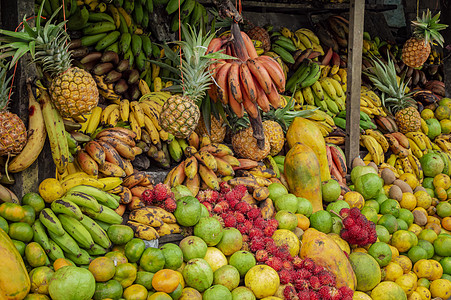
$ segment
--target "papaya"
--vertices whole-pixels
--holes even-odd
[[[307,119],[300,117],[296,117],[290,125],[286,134],[286,137],[289,148],[291,148],[298,142],[302,142],[313,150],[319,162],[320,167],[321,181],[325,181],[331,179],[326,151],[326,147],[324,138],[319,128],[315,124],[315,123]]]
[[[30,279],[22,258],[11,240],[6,233],[6,232],[0,229],[0,261],[2,262],[2,266],[0,269],[0,299],[17,300],[24,299],[30,290]]]
[[[339,288],[343,286],[347,286],[353,290],[355,290],[357,283],[357,279],[350,262],[344,253],[335,241],[333,240],[324,233],[312,228],[308,228],[304,233],[302,239],[302,246],[300,252],[300,257],[303,259],[307,257],[311,259],[317,264],[324,267],[336,276],[336,287]]]
[[[315,212],[323,209],[322,203],[321,182],[319,163],[317,157],[312,149],[304,143],[296,143],[291,148],[285,157],[284,168],[289,191],[296,196],[308,199],[312,203],[313,212]]]

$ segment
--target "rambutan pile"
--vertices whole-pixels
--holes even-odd
[[[344,208],[340,210],[340,216],[342,219],[343,227],[340,233],[341,238],[348,242],[350,244],[357,245],[361,247],[369,245],[375,243],[377,239],[377,235],[374,223],[370,221],[362,214],[358,208],[355,207],[351,209]]]
[[[159,183],[151,189],[147,189],[141,194],[141,199],[145,204],[149,206],[151,205],[160,207],[170,212],[174,212],[176,210],[177,206],[176,202],[174,198],[174,193],[171,191],[170,186],[162,183]]]

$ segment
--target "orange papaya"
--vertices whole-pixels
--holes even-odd
[[[313,150],[305,144],[301,143],[296,143],[291,148],[285,157],[284,166],[284,171],[289,190],[290,192],[298,197],[302,197],[308,199],[312,204],[313,212],[315,212],[323,209],[322,203],[321,180],[318,160]]]
[[[325,181],[331,179],[327,157],[326,152],[326,147],[324,138],[319,128],[315,124],[315,123],[307,119],[300,117],[296,117],[290,125],[286,134],[286,137],[289,148],[291,148],[298,142],[302,142],[313,150],[316,155],[319,162],[320,166],[321,181]]]
[[[17,300],[24,299],[30,290],[30,281],[29,276],[22,258],[6,232],[0,229],[0,260],[2,263],[0,270],[0,299]]]
[[[348,259],[337,243],[325,234],[313,228],[309,228],[304,233],[302,237],[302,246],[300,252],[300,257],[303,259],[309,257],[317,264],[324,267],[336,276],[336,280],[337,288],[344,286],[347,286],[355,291],[355,289],[357,282],[356,276]]]

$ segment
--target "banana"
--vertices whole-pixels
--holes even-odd
[[[406,157],[404,158],[400,158],[400,159],[404,173],[410,173],[415,175],[411,164],[410,163],[409,159]]]
[[[80,207],[83,212],[83,213],[97,220],[99,220],[109,224],[121,224],[122,222],[122,217],[118,215],[115,211],[105,206],[100,204],[102,210],[98,213],[90,209],[85,207]]]
[[[50,251],[51,246],[49,242],[49,239],[46,233],[45,228],[39,219],[36,219],[32,226],[33,232],[33,240],[39,244],[40,244],[43,249],[44,249],[46,253],[49,253]]]
[[[90,118],[87,126],[85,132],[87,135],[91,135],[95,131],[98,126],[100,122],[102,112],[102,108],[98,106],[96,106],[96,107],[92,109]]]
[[[146,240],[152,240],[160,238],[156,230],[152,227],[151,226],[139,223],[138,222],[128,221],[127,226],[131,227],[135,233],[135,237]]]
[[[213,170],[208,168],[201,164],[199,164],[199,175],[200,175],[202,179],[208,187],[214,190],[219,190],[219,182],[217,177]]]
[[[182,148],[181,148],[179,143],[178,143],[177,139],[174,139],[169,143],[168,148],[168,149],[172,159],[177,162],[180,162],[182,158],[183,154]]]
[[[90,234],[82,224],[76,219],[67,215],[62,214],[58,216],[58,217],[63,227],[68,234],[77,242],[80,247],[84,248],[89,249],[94,246],[94,242]]]
[[[420,119],[421,123],[421,131],[426,135],[428,134],[429,130],[429,128],[426,122],[423,118]]]
[[[156,145],[160,145],[161,144],[160,137],[158,131],[154,125],[152,121],[148,116],[144,116],[144,126],[146,130],[150,136],[152,141],[152,144]]]
[[[185,160],[185,164],[184,169],[186,177],[190,179],[193,179],[196,175],[198,171],[198,162],[197,160],[193,155]]]
[[[82,170],[89,175],[94,175],[94,176],[98,175],[98,165],[94,159],[83,150],[79,150],[77,153],[77,161]]]
[[[46,138],[46,131],[41,107],[35,98],[30,83],[27,83],[28,97],[29,102],[28,104],[29,112],[28,133],[27,143],[19,154],[13,158],[9,165],[7,163],[8,172],[13,173],[17,173],[22,171],[29,167],[37,158],[42,151]]]
[[[119,108],[115,108],[108,116],[107,125],[111,127],[115,127],[119,121],[120,117],[120,113]]]
[[[106,176],[115,177],[125,177],[126,175],[125,171],[119,166],[110,162],[106,161],[104,164],[100,165],[99,166],[99,172]]]
[[[223,176],[232,176],[235,174],[233,168],[230,164],[223,160],[219,157],[215,157],[216,162],[217,166],[217,173]]]
[[[394,166],[398,173],[400,175],[404,174],[404,171],[403,166],[401,160],[402,159],[398,157],[395,162]]]
[[[46,227],[50,234],[50,232],[52,232],[57,235],[63,235],[65,232],[60,222],[54,213],[50,208],[45,208],[40,212],[39,219],[42,224]]]
[[[121,185],[122,181],[123,180],[119,177],[103,177],[105,178],[100,178],[97,180],[104,184],[104,188],[100,189],[103,191],[108,191],[115,188],[120,185]],[[99,201],[101,201],[102,200],[97,200]],[[97,197],[95,198],[97,199]]]
[[[367,135],[371,136],[376,139],[376,140],[381,146],[384,152],[384,153],[388,151],[389,147],[389,145],[386,139],[383,134],[379,131],[374,129],[368,129],[364,131]]]
[[[312,90],[315,95],[318,99],[324,100],[324,92],[322,87],[319,81],[316,81],[311,87]]]
[[[54,213],[63,214],[73,217],[78,220],[80,220],[84,217],[79,207],[73,202],[69,200],[65,199],[57,199],[51,203],[51,208]]]
[[[108,143],[116,149],[116,150],[122,157],[133,160],[135,157],[134,152],[132,149],[133,146],[128,145],[127,143],[122,140],[116,138],[104,136],[103,136],[99,138],[101,139],[100,140]],[[106,159],[108,162],[108,155],[106,152]]]
[[[97,142],[93,140],[87,143],[84,148],[86,152],[97,164],[101,165],[105,163],[105,152],[98,142]]]
[[[53,261],[54,261],[59,258],[65,258],[64,252],[63,251],[60,246],[53,241],[53,240],[49,238],[50,252],[48,252],[48,257]]]
[[[119,110],[121,118],[122,121],[125,122],[129,121],[130,105],[129,100],[126,99],[122,99],[120,102],[119,106]]]
[[[104,136],[113,140],[119,140],[128,145],[132,147],[136,146],[136,141],[135,143],[134,138],[136,138],[136,134],[131,130],[126,128],[120,127],[116,127],[114,128],[104,129],[96,135],[96,139],[97,138],[105,137]]]
[[[451,152],[451,143],[450,143],[443,138],[440,138],[438,137],[434,139],[434,143],[443,151],[449,153]]]
[[[154,210],[145,208],[146,209],[137,209],[132,211],[129,216],[129,220],[154,227],[158,227],[163,225],[164,221],[158,216]]]
[[[327,80],[331,83],[335,90],[338,97],[342,97],[344,96],[344,92],[341,85],[340,84],[336,79],[330,77],[326,77],[326,81]]]
[[[60,236],[50,231],[49,230],[49,235],[50,237],[64,252],[69,253],[77,257],[81,255],[80,252],[80,248],[77,243],[68,233],[64,231],[64,234]]]
[[[195,153],[194,155],[196,158],[200,163],[201,164],[205,166],[209,169],[213,171],[216,171],[217,169],[217,164],[214,156],[211,154],[209,152],[200,150],[200,151]]]
[[[423,180],[424,176],[424,175],[421,164],[418,158],[412,155],[410,155],[407,157],[409,161],[414,173],[420,182]]]
[[[144,127],[145,126],[144,117],[144,112],[141,107],[137,101],[134,101],[130,102],[130,108],[135,114],[136,119],[140,127]]]
[[[81,207],[86,207],[91,209],[99,213],[101,209],[97,199],[101,199],[100,202],[105,203],[109,196],[105,195],[105,192],[101,191],[101,190],[91,186],[81,185],[75,187],[71,189],[64,195],[62,199],[68,201],[72,202]]]
[[[412,140],[421,151],[423,151],[427,149],[427,145],[424,140],[423,138],[423,134],[419,132],[409,132],[405,134],[406,137]],[[412,145],[411,141],[410,144]]]
[[[62,187],[64,191],[67,191],[76,186],[81,185],[87,185],[95,187],[102,189],[106,186],[105,185],[95,178],[89,177],[75,177],[65,180],[64,179],[61,183]]]
[[[102,256],[106,254],[108,250],[95,243],[90,249],[86,249],[87,253],[93,256]]]
[[[420,158],[424,155],[423,152],[418,146],[416,142],[409,138],[408,137],[409,143],[411,147],[412,152],[415,157]]]
[[[111,246],[111,242],[108,237],[107,233],[92,219],[88,216],[85,215],[81,221],[80,222],[90,234],[94,242],[104,248],[108,248]]]
[[[334,86],[332,84],[328,79],[328,77],[324,77],[324,78],[319,79],[319,81],[324,91],[328,94],[330,98],[334,99],[337,97],[337,93]]]
[[[363,144],[367,149],[371,155],[373,159],[374,162],[378,165],[384,162],[384,152],[381,145],[376,141],[376,139],[371,136],[367,135],[361,135],[361,139]]]
[[[171,187],[175,187],[182,184],[186,177],[184,169],[185,165],[185,161],[182,161],[178,166],[173,169],[170,180],[170,185]]]
[[[157,232],[160,237],[171,234],[180,233],[181,233],[182,229],[181,229],[180,225],[176,224],[172,224],[164,223],[162,226],[155,228]]]

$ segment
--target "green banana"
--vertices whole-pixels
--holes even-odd
[[[297,83],[303,81],[310,73],[309,61],[308,60],[304,60],[292,76],[290,77],[286,83],[286,89],[294,93],[294,89]]]
[[[107,253],[107,250],[99,245],[98,244],[94,244],[90,249],[86,249],[87,253],[91,255],[97,256],[98,255],[103,255]]]
[[[346,130],[346,119],[344,119],[340,117],[334,117],[333,119],[336,126],[337,126],[345,130]]]
[[[40,212],[39,219],[41,222],[47,229],[49,233],[51,232],[57,235],[63,235],[65,232],[59,220],[54,213],[50,208],[45,208]]]
[[[81,42],[82,46],[92,46],[96,44],[105,37],[107,36],[107,33],[98,33],[100,34],[90,35],[86,35],[82,37],[81,38]]]
[[[107,34],[107,35],[97,43],[95,47],[96,51],[101,51],[103,50],[114,43],[118,40],[121,34],[119,31],[113,31]]]
[[[101,205],[101,210],[100,212],[96,212],[88,208],[84,207],[81,208],[84,214],[88,215],[88,216],[101,221],[111,224],[121,224],[122,222],[122,217],[118,215],[115,211],[108,207],[103,205]]]
[[[142,20],[141,24],[143,28],[148,28],[149,22],[150,21],[149,14],[147,11],[144,11],[143,19]]]
[[[180,162],[182,158],[183,154],[182,148],[181,147],[177,140],[178,139],[173,139],[170,144],[169,142],[168,148],[169,152],[172,159],[177,162]]]
[[[302,88],[313,85],[313,84],[319,79],[321,72],[319,64],[315,63],[311,63],[309,76],[304,79],[300,84],[300,88]]]
[[[277,164],[279,164],[284,165],[285,157],[286,156],[279,155],[278,156],[274,156],[273,159]]]
[[[146,9],[149,13],[153,13],[154,9],[153,0],[147,0],[145,4]]]
[[[66,253],[70,253],[74,255],[75,256],[80,256],[80,248],[77,243],[68,233],[64,232],[64,234],[60,236],[59,236],[55,234],[50,231],[49,234],[50,238]]]
[[[51,246],[49,242],[49,239],[47,235],[44,227],[39,219],[36,219],[32,226],[33,232],[33,240],[39,244],[40,244],[43,249],[44,249],[46,253],[49,253],[50,251]]]
[[[119,42],[117,41],[115,42],[106,48],[105,47],[105,52],[110,51],[112,51],[119,54]]]
[[[286,50],[290,52],[293,52],[297,50],[296,46],[295,46],[291,40],[288,41],[280,38],[284,38],[283,36],[279,36],[275,42],[274,43],[282,47]]]
[[[142,41],[140,36],[136,34],[132,34],[131,39],[131,48],[134,56],[138,57],[140,55],[142,48]]]
[[[109,14],[105,13],[100,13],[90,12],[89,14],[88,21],[92,23],[103,21],[108,21],[112,23],[114,23],[114,19]]]
[[[284,48],[279,45],[275,44],[272,44],[271,48],[272,50],[273,51],[279,55],[280,55],[281,59],[286,62],[291,64],[295,63],[295,61],[292,55]]]
[[[81,265],[89,265],[89,264],[93,259],[88,252],[84,249],[80,249],[80,254],[77,256],[74,255],[70,253],[66,253],[65,255],[69,260],[73,261],[76,265],[80,266]]]
[[[80,220],[84,217],[79,207],[73,202],[69,200],[65,199],[57,199],[51,203],[51,208],[53,212],[60,214],[65,214],[72,217],[77,218],[75,219]]]
[[[179,6],[179,0],[169,0],[169,1],[165,9],[169,15],[172,14],[178,10]],[[180,5],[182,5],[184,1],[185,0],[180,0]]]
[[[90,234],[86,229],[79,221],[72,217],[62,214],[61,213],[58,217],[63,227],[70,236],[77,242],[80,247],[89,249],[95,244]]]
[[[85,206],[94,210],[95,211],[100,212],[100,207],[99,203],[106,203],[110,197],[114,199],[113,195],[99,189],[95,187],[86,185],[80,185],[72,188],[68,191],[66,195],[73,193],[75,197],[81,197],[85,199],[90,203],[95,203],[94,208],[91,204],[89,205],[84,205],[81,203],[76,203],[81,206]]]
[[[65,134],[67,141],[69,149],[70,148],[76,148],[78,146],[78,142],[73,138],[71,134],[66,131],[65,130]]]
[[[135,59],[135,58],[131,49],[131,47],[129,47],[127,51],[124,54],[124,59],[127,59],[129,61],[129,65],[132,66],[133,66]]]
[[[103,21],[99,22],[91,24],[83,29],[83,34],[86,35],[90,35],[107,32],[115,30],[116,28],[115,24],[108,21]]]
[[[120,202],[119,204],[120,198],[119,201],[117,200],[113,197],[109,197],[105,203],[102,204],[114,210],[118,208],[120,204]],[[112,195],[111,193],[110,195]]]
[[[125,11],[129,14],[131,14],[133,12],[135,5],[135,0],[124,0],[124,2],[123,7]]]
[[[140,51],[140,53],[135,59],[135,63],[139,71],[144,71],[146,66],[146,57],[143,51]]]
[[[142,48],[146,56],[150,58],[152,55],[152,43],[149,37],[150,36],[144,35],[141,36],[142,44]]]
[[[373,122],[364,120],[360,120],[359,124],[361,128],[365,130],[370,129],[377,129],[377,127]]]
[[[111,242],[108,237],[107,233],[92,219],[88,216],[87,217],[86,214],[80,222],[87,230],[90,234],[95,243],[99,245],[104,248],[108,248],[111,246]]]
[[[104,232],[107,232],[109,228],[112,225],[98,220],[96,220],[96,223],[104,230],[106,231]]]
[[[370,119],[369,115],[362,111],[360,111],[360,120],[365,120],[363,121],[371,122],[371,117]]]
[[[129,33],[129,31],[126,20],[125,19],[122,14],[119,14],[120,22],[119,30],[122,34]]]
[[[125,54],[129,49],[131,45],[131,43],[132,37],[130,33],[126,32],[127,33],[122,33],[121,37],[119,41],[119,49],[120,53]],[[130,64],[131,66],[131,63]]]
[[[135,22],[140,25],[142,24],[143,16],[144,18],[144,13],[143,8],[140,2],[139,1],[135,1],[135,5],[132,16]]]
[[[49,258],[54,261],[59,258],[65,258],[64,252],[63,251],[59,245],[51,239],[49,239],[50,248],[50,252],[48,254]]]
[[[74,203],[80,207],[86,207],[92,209],[93,211],[100,212],[101,208],[96,198],[87,193],[81,192],[75,190],[71,190],[67,192],[65,196],[64,195],[62,199],[70,201]]]

